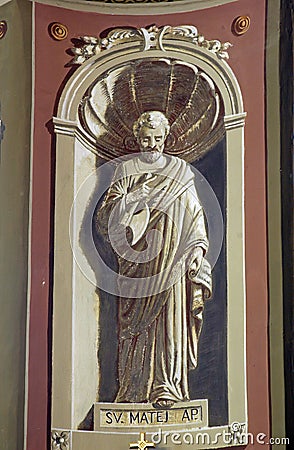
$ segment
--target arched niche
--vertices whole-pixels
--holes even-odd
[[[197,44],[185,36],[158,36],[155,43],[150,40],[145,29],[143,41],[133,36],[105,49],[85,60],[68,81],[60,97],[57,115],[53,118],[56,137],[56,176],[53,317],[52,404],[52,430],[67,430],[74,434],[91,406],[99,400],[100,369],[97,355],[101,333],[100,311],[99,306],[100,299],[95,283],[91,282],[91,274],[95,272],[85,246],[80,238],[80,230],[90,226],[89,211],[93,210],[95,203],[94,194],[97,182],[96,170],[103,162],[92,138],[80,121],[79,112],[87,93],[101,76],[115,68],[141,60],[150,61],[164,59],[180,61],[196,68],[206,75],[214,84],[220,97],[223,110],[222,122],[226,146],[226,223],[225,234],[226,244],[227,308],[226,312],[227,330],[227,379],[228,423],[219,427],[208,427],[211,434],[219,429],[228,431],[231,423],[236,422],[246,427],[247,423],[246,376],[245,293],[244,226],[244,194],[243,189],[244,151],[244,126],[245,116],[240,88],[232,70],[225,60],[227,56],[226,47],[217,41],[207,41],[206,45]],[[130,443],[132,433],[123,433],[123,439]],[[99,442],[99,431],[93,431]]]

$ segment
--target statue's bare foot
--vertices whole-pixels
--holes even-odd
[[[173,406],[175,402],[173,400],[163,399],[158,399],[154,404],[153,402],[153,406],[156,408],[168,409],[172,407]]]

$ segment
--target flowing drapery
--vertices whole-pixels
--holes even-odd
[[[196,192],[193,173],[187,164],[178,158],[166,158],[166,165],[159,170],[145,164],[137,157],[120,164],[105,198],[97,213],[96,220],[97,227],[107,240],[114,243],[117,253],[119,268],[118,286],[120,293],[118,312],[119,362],[119,390],[116,398],[116,402],[155,402],[159,399],[178,401],[189,399],[188,380],[188,370],[197,366],[197,347],[202,324],[203,294],[210,291],[210,276],[209,265],[204,259],[200,271],[205,271],[208,282],[203,284],[200,277],[189,277],[186,272],[193,259],[193,253],[197,247],[201,247],[205,253],[208,246],[203,211]],[[141,211],[138,204],[128,205],[126,199],[129,192],[140,189],[146,181],[152,190],[145,206],[149,208],[150,216],[142,237],[134,245],[130,245],[132,240],[132,231],[128,229],[130,236],[126,232],[125,225],[130,224],[133,215]],[[150,240],[147,234],[155,231]]]

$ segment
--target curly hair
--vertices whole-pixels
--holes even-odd
[[[158,111],[147,111],[140,115],[140,117],[134,122],[133,127],[133,133],[136,138],[138,137],[140,130],[143,126],[153,129],[154,129],[160,126],[164,126],[165,130],[165,136],[169,135],[170,127],[168,120],[162,112]]]

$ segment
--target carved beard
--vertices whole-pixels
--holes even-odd
[[[141,154],[142,158],[145,162],[152,163],[156,162],[162,155],[162,152],[158,150],[155,150],[151,151],[142,151]]]

